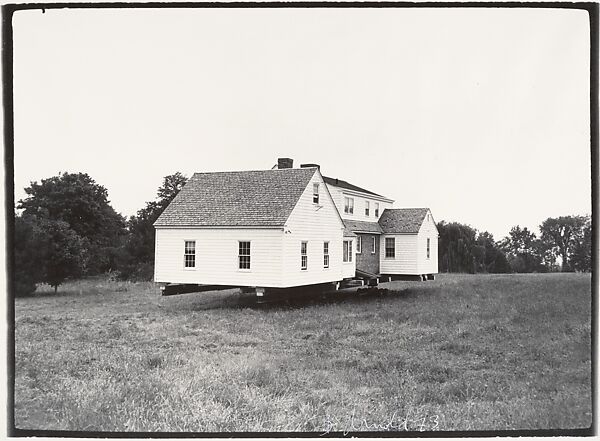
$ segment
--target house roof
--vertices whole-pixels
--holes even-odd
[[[402,209],[385,209],[382,214],[378,222],[384,233],[418,233],[418,232],[429,209],[427,208],[404,208]]]
[[[283,226],[317,169],[313,168],[296,168],[270,170],[202,173],[195,173],[155,222],[156,226]]]
[[[353,232],[357,233],[370,233],[379,234],[383,233],[381,226],[376,222],[359,221],[355,220],[350,220],[344,219],[344,224],[346,228]]]
[[[352,190],[369,194],[383,198],[386,198],[383,196],[373,192],[357,186],[336,178],[332,178],[323,176],[323,178],[326,184],[350,190]]]
[[[343,237],[356,237],[356,233],[355,235],[350,229],[346,228],[344,228],[343,235]]]

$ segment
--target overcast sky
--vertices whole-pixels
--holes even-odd
[[[589,25],[586,11],[541,9],[238,9],[74,10],[18,11],[14,21],[15,199],[24,198],[23,187],[62,171],[86,172],[108,189],[110,201],[117,211],[130,216],[152,199],[165,174],[270,168],[281,156],[294,158],[295,165],[307,162],[320,164],[323,175],[343,179],[394,199],[396,207],[430,207],[436,220],[461,221],[501,239],[514,224],[536,228],[548,216],[591,213],[589,83]]]

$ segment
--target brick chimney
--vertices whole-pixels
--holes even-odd
[[[278,164],[277,168],[280,169],[294,168],[293,167],[293,159],[289,158],[278,158]]]
[[[321,165],[312,163],[309,163],[305,164],[301,164],[300,168],[318,168],[320,171],[320,166]]]

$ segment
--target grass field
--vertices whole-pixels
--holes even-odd
[[[590,427],[591,419],[590,275],[577,274],[540,275],[442,275],[434,282],[394,282],[380,285],[389,289],[387,294],[334,293],[324,298],[305,299],[294,303],[253,304],[253,297],[229,291],[162,297],[152,283],[127,284],[98,280],[75,281],[62,287],[56,297],[48,287],[32,297],[16,299],[15,423],[18,428],[102,431],[272,431],[487,430]]]

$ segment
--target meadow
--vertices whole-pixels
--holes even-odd
[[[234,290],[162,297],[153,283],[128,283],[97,279],[69,282],[55,295],[50,287],[40,287],[34,296],[15,299],[15,427],[40,430],[214,432],[221,431],[307,431],[320,433],[354,431],[558,429],[584,428],[591,426],[591,279],[589,274],[443,275],[429,282],[392,282],[379,285],[387,291],[358,294],[355,290],[257,305],[253,296]]]

